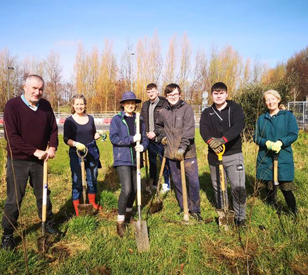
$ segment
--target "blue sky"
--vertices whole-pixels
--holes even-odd
[[[201,47],[207,50],[214,44],[218,49],[230,44],[235,49],[245,58],[258,59],[273,67],[279,62],[285,61],[295,53],[308,46],[308,0],[251,0],[217,1],[212,0],[170,1],[142,1],[66,0],[0,0],[0,50],[7,48],[11,55],[16,55],[21,59],[27,56],[35,56],[39,58],[45,58],[52,50],[60,54],[65,76],[69,76],[73,71],[73,67],[78,41],[82,41],[85,48],[90,51],[95,45],[101,50],[106,37],[113,42],[115,53],[120,57],[126,46],[128,40],[135,45],[138,41],[146,36],[151,38],[156,30],[161,41],[161,46],[164,54],[168,47],[170,38],[176,33],[179,38],[186,32],[194,52]]]

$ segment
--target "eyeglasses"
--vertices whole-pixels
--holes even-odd
[[[180,93],[176,93],[172,94],[167,94],[167,97],[170,98],[175,98],[180,95],[178,94]]]

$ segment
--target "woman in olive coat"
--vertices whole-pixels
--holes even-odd
[[[263,93],[263,99],[268,111],[260,116],[258,119],[254,136],[254,140],[257,145],[259,145],[259,150],[257,160],[257,179],[263,182],[267,185],[267,200],[269,204],[275,205],[276,201],[276,193],[273,182],[273,159],[276,154],[278,155],[278,178],[279,186],[284,196],[288,206],[295,215],[296,213],[296,201],[292,191],[296,188],[293,182],[294,178],[294,168],[293,153],[291,145],[298,138],[298,127],[296,119],[291,111],[283,110],[279,107],[281,100],[281,98],[278,92],[274,90],[270,90]]]

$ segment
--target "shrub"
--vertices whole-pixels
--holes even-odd
[[[252,83],[244,86],[240,88],[234,96],[233,99],[242,106],[245,117],[245,131],[244,129],[245,134],[251,135],[254,131],[257,120],[259,116],[263,113],[267,111],[267,109],[263,102],[263,92],[268,90],[273,89],[278,91],[282,99],[281,103],[287,105],[289,97],[289,86],[285,81],[281,81],[276,83],[267,85],[262,84],[258,83]]]

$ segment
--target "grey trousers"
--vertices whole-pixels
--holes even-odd
[[[246,199],[245,176],[245,171],[244,166],[243,157],[242,153],[238,153],[231,155],[227,156],[223,156],[223,162],[225,178],[225,182],[227,183],[227,179],[228,177],[231,186],[231,190],[233,203],[233,209],[235,212],[235,218],[238,220],[242,220],[246,218]],[[210,170],[212,183],[214,189],[216,201],[216,205],[218,209],[223,208],[223,199],[221,190],[220,185],[219,177],[218,160],[214,161],[209,159]],[[227,199],[228,197],[226,193]]]

